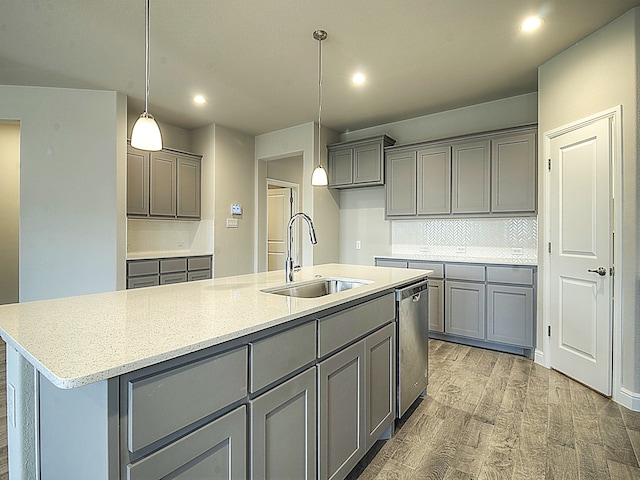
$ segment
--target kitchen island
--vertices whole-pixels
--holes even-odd
[[[160,478],[172,473],[187,478],[212,467],[223,479],[268,476],[280,451],[287,454],[285,468],[300,466],[303,478],[342,478],[382,434],[392,428],[395,411],[395,319],[394,288],[424,279],[431,272],[333,264],[304,268],[296,275],[296,282],[331,277],[366,280],[364,285],[318,298],[299,298],[262,292],[285,283],[283,271],[263,273],[0,307],[0,333],[7,343],[8,422],[11,478],[58,478],[73,479]],[[338,440],[332,440],[338,427]]]

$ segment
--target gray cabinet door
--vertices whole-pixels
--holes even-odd
[[[353,183],[353,148],[345,148],[330,151],[329,154],[328,164],[329,174],[329,186],[333,186],[348,185]]]
[[[452,213],[490,213],[490,141],[477,141],[453,145],[452,170]]]
[[[200,218],[201,173],[201,164],[200,160],[182,157],[177,157],[177,217]]]
[[[396,323],[391,323],[365,338],[366,394],[366,443],[365,448],[367,452],[394,421],[395,417],[396,382],[395,377],[395,331]]]
[[[445,332],[453,335],[457,335],[479,339],[485,339],[485,285],[479,283],[447,281],[445,285]]]
[[[359,146],[354,148],[353,159],[353,182],[357,184],[360,183],[372,183],[383,184],[382,154],[380,142],[375,144]]]
[[[179,480],[206,478],[242,480],[246,479],[246,407],[242,406],[139,461],[126,467],[128,480],[172,479]]]
[[[255,479],[292,479],[311,480],[316,478],[316,368],[313,367],[253,400],[250,405],[251,450],[250,451],[251,477]]]
[[[487,340],[528,348],[533,348],[533,313],[534,309],[533,300],[533,287],[496,285],[487,285]]]
[[[536,136],[534,132],[525,134],[513,135],[492,140],[492,177],[491,186],[492,192],[491,211],[500,213],[511,212],[536,212],[536,181],[537,177],[536,166]]]
[[[418,215],[434,215],[449,214],[451,211],[451,146],[442,146],[440,147],[419,150],[417,153],[417,211]]]
[[[429,305],[429,330],[436,332],[444,332],[444,306],[445,302],[444,287],[444,280],[435,280],[429,279],[428,283]]]
[[[407,216],[416,214],[417,191],[416,162],[416,151],[410,151],[408,152],[395,152],[389,153],[386,157],[386,216]]]
[[[319,479],[343,479],[353,468],[364,454],[366,441],[364,423],[365,393],[365,371],[364,366],[365,346],[364,341],[359,341],[319,364],[318,371],[319,405],[318,410],[319,434],[318,457]]]
[[[166,216],[175,217],[176,213],[176,157],[162,152],[151,153],[150,168],[150,216]]]
[[[127,159],[127,215],[134,215],[147,216],[149,213],[149,153],[141,151],[128,146]]]

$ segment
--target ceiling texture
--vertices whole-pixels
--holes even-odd
[[[329,36],[323,43],[323,124],[338,133],[537,91],[537,67],[640,3],[640,0],[316,0],[151,0],[150,94],[149,111],[161,121],[188,129],[216,123],[256,135],[317,120],[318,82],[318,42],[311,37],[315,29],[325,29]],[[137,113],[144,109],[145,67],[145,0],[0,0],[0,84],[116,90],[128,95],[129,109]],[[541,15],[545,20],[540,30],[525,35],[518,26],[528,15]],[[364,85],[354,86],[350,77],[359,70],[368,77]],[[205,106],[194,105],[191,98],[200,93],[209,100]]]

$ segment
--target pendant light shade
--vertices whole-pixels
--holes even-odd
[[[320,163],[314,170],[312,174],[312,178],[311,182],[313,186],[324,186],[328,185],[328,177],[326,171]]]
[[[326,170],[323,167],[321,163],[321,122],[322,100],[322,41],[327,38],[327,32],[323,30],[317,30],[313,32],[313,38],[318,41],[319,49],[319,62],[318,85],[318,164],[312,174],[312,178],[311,180],[312,186],[324,186],[328,185],[328,179]]]
[[[150,63],[149,58],[150,4],[150,0],[146,0],[145,21],[146,19],[145,32],[145,75],[146,79],[145,100],[145,110],[136,121],[133,127],[131,138],[131,146],[138,149],[150,151],[157,151],[162,149],[162,137],[159,126],[152,115],[148,113],[149,82],[149,67]]]

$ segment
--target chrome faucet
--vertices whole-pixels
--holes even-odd
[[[292,227],[295,219],[299,217],[303,218],[308,224],[310,240],[312,244],[317,244],[317,241],[313,222],[311,218],[303,212],[299,212],[291,216],[291,217],[288,223],[288,243],[287,256],[285,265],[286,281],[288,283],[293,281],[294,267],[292,255],[292,246],[293,236]]]

